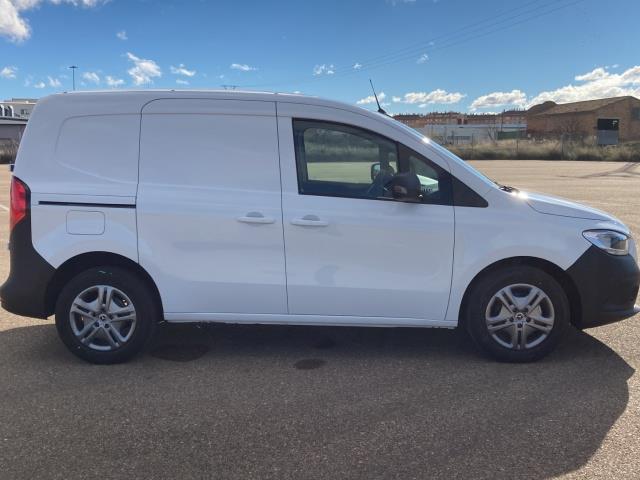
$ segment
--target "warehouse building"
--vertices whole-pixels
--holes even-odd
[[[0,117],[11,117],[24,119],[28,119],[32,112],[37,102],[37,99],[25,98],[12,98],[0,102]]]
[[[0,101],[0,149],[4,149],[8,146],[13,147],[19,143],[25,130],[28,119],[37,103],[37,99],[28,99],[15,98],[8,100]]]
[[[640,99],[630,96],[603,99],[560,104],[550,101],[531,107],[527,112],[527,132],[529,136],[536,138],[542,138],[568,136],[585,140],[593,140],[600,145],[614,145],[620,142],[640,141]]]
[[[27,120],[13,117],[0,117],[0,148],[8,144],[19,143],[21,139],[27,123]]]

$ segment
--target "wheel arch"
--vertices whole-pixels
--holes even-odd
[[[78,274],[90,268],[102,266],[116,266],[127,270],[139,276],[148,286],[157,303],[162,318],[164,318],[164,313],[161,296],[155,282],[146,270],[138,263],[124,256],[110,252],[90,252],[77,255],[69,259],[57,268],[47,287],[45,298],[45,304],[48,314],[51,315],[55,310],[55,305],[60,293],[69,280]]]
[[[460,306],[459,313],[460,324],[462,325],[466,317],[465,313],[469,299],[469,295],[475,285],[486,276],[499,269],[512,266],[525,265],[540,269],[554,278],[560,285],[563,289],[568,299],[570,310],[570,320],[573,325],[578,326],[582,315],[582,306],[579,292],[574,282],[565,270],[550,261],[535,257],[524,256],[501,259],[489,265],[476,274],[465,290]]]

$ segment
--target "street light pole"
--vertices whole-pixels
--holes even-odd
[[[73,91],[75,91],[76,87],[75,86],[75,70],[79,67],[77,66],[73,65],[69,67],[68,68],[72,70],[73,87]]]

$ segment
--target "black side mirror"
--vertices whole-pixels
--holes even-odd
[[[379,162],[371,164],[370,173],[371,181],[373,182],[379,174],[381,170],[381,164],[382,163]]]
[[[413,203],[418,203],[422,201],[421,184],[416,174],[409,172],[401,173],[395,175],[387,185],[388,188],[391,192],[394,199],[399,201]]]
[[[375,181],[378,176],[382,171],[383,168],[381,162],[376,162],[371,165],[370,171],[371,181]],[[385,168],[385,172],[386,171],[388,175],[395,175],[395,170],[391,165],[387,164]]]

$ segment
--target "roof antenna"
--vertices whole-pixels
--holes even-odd
[[[371,79],[369,79],[374,96],[376,103],[378,107],[378,113],[380,113],[389,116],[387,112],[382,108],[380,104],[374,87]]]

